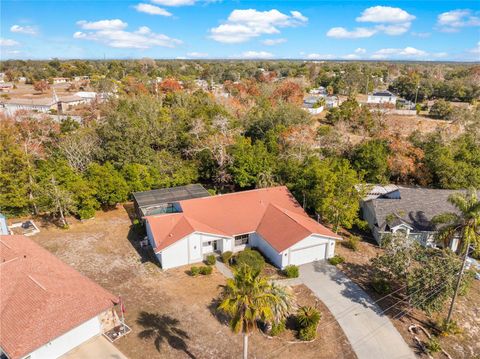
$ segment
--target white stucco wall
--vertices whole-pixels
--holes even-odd
[[[275,265],[280,268],[283,268],[282,262],[282,258],[283,254],[278,252],[266,241],[257,233],[252,233],[249,238],[250,246],[258,248],[263,254],[265,256]]]
[[[335,240],[318,235],[313,234],[298,242],[289,248],[287,256],[283,255],[282,260],[282,267],[291,264],[300,264],[298,263],[293,263],[292,254],[293,251],[316,251],[314,252],[321,255],[316,259],[320,260],[330,258],[334,256],[335,248]],[[324,254],[320,250],[322,245],[325,245],[325,250]]]
[[[59,357],[78,346],[89,339],[97,335],[101,334],[101,324],[99,318],[95,317],[46,344],[29,354],[31,359],[54,359]]]

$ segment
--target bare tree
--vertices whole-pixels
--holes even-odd
[[[59,141],[59,148],[71,167],[80,172],[84,172],[93,160],[98,149],[100,140],[99,139],[95,132],[87,128],[65,136]]]

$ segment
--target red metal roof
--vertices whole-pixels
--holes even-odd
[[[165,215],[147,216],[146,219],[150,225],[156,246],[155,250],[159,252],[177,241],[194,232],[200,232],[226,236],[233,236],[246,233],[257,232],[274,248],[279,252],[284,250],[311,234],[317,234],[336,239],[340,239],[340,237],[308,216],[285,186],[275,187],[239,192],[223,195],[178,201],[183,212]]]
[[[118,300],[118,298],[58,259],[53,255],[26,237],[15,235],[5,235],[0,237],[0,346],[11,359],[21,358],[54,339],[112,307]]]

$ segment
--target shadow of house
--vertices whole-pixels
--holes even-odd
[[[159,267],[161,267],[157,257],[154,252],[150,245],[142,246],[141,242],[144,238],[146,234],[143,225],[139,224],[131,224],[127,237],[128,240],[132,246],[137,252],[141,258],[141,262],[145,263],[149,262],[154,264]]]
[[[162,344],[167,344],[172,348],[184,352],[189,358],[196,359],[195,355],[190,352],[186,340],[190,339],[188,333],[179,327],[180,321],[170,316],[169,315],[145,312],[141,312],[136,322],[145,329],[138,334],[138,336],[143,339],[153,339],[157,351],[160,351]]]

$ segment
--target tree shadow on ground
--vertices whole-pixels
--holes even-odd
[[[220,323],[224,325],[229,325],[230,319],[225,313],[217,309],[220,303],[220,300],[215,298],[216,299],[212,299],[211,303],[209,304],[208,308],[210,312],[218,321]],[[219,286],[222,287],[224,286]]]
[[[142,311],[137,319],[137,323],[145,329],[138,334],[138,336],[143,339],[153,339],[156,349],[160,352],[161,345],[165,343],[169,345],[172,348],[184,352],[190,358],[195,359],[196,357],[189,350],[186,340],[190,339],[188,333],[179,327],[179,320],[168,315],[164,314],[151,313]]]

